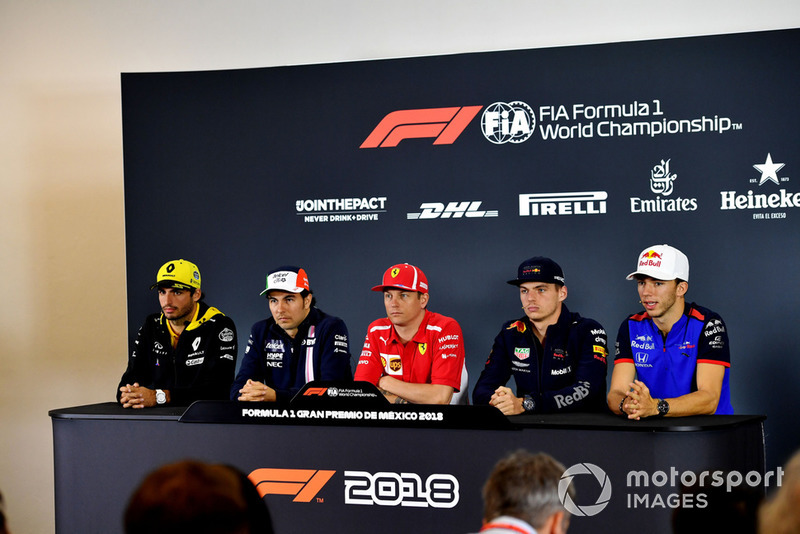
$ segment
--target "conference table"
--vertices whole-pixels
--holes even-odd
[[[714,508],[708,502],[712,493],[767,489],[776,482],[765,470],[764,415],[703,416],[630,421],[609,413],[505,416],[489,406],[428,406],[392,405],[356,390],[312,383],[289,404],[199,401],[188,407],[159,407],[141,410],[125,409],[113,402],[51,410],[54,450],[56,531],[60,533],[122,532],[122,517],[129,497],[147,473],[164,464],[187,459],[232,465],[249,475],[268,503],[276,532],[419,533],[466,533],[480,530],[482,514],[482,487],[495,462],[516,449],[549,453],[567,467],[558,488],[573,484],[577,491],[575,499],[562,495],[562,501],[573,512],[570,533],[618,532],[633,525],[646,526],[652,533],[671,532],[670,519],[675,510]]]

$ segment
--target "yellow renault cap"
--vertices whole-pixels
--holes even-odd
[[[157,287],[171,287],[189,289],[198,289],[201,285],[201,278],[199,270],[196,265],[186,260],[178,259],[166,263],[158,270],[156,283],[150,287],[151,290]]]

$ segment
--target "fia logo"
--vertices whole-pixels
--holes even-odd
[[[487,139],[494,144],[521,143],[529,139],[535,130],[535,114],[531,107],[520,101],[515,101],[508,103],[496,102],[488,106],[482,115],[481,120],[482,131]]]

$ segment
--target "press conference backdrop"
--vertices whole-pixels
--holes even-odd
[[[800,30],[780,31],[600,45],[228,71],[122,74],[129,330],[133,337],[144,316],[157,310],[156,296],[147,290],[162,262],[183,257],[199,264],[208,301],[235,319],[243,348],[251,325],[269,313],[261,292],[268,269],[287,263],[305,267],[320,308],[346,320],[355,363],[369,322],[384,314],[381,295],[369,291],[389,265],[406,261],[424,269],[431,287],[430,309],[456,318],[463,327],[471,384],[476,380],[502,322],[522,315],[517,289],[506,284],[523,258],[546,254],[565,268],[569,308],[602,322],[612,344],[623,317],[640,309],[634,283],[624,280],[647,245],[669,243],[686,252],[691,264],[689,299],[719,312],[727,323],[731,345],[733,405],[737,413],[766,413],[768,468],[784,461],[799,443],[793,396],[800,378],[796,348],[800,207],[800,109],[798,105]]]

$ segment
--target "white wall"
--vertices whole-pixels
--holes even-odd
[[[335,1],[197,0],[0,0],[0,296],[0,489],[5,494],[12,532],[47,533],[54,530],[52,436],[49,409],[110,401],[126,359],[125,274],[122,151],[119,72],[224,69],[623,41],[800,27],[800,3],[795,0],[705,0],[658,2],[635,0],[526,0],[504,1],[454,0]],[[120,491],[128,494],[137,481],[119,480]],[[148,436],[130,446],[145,446]]]

